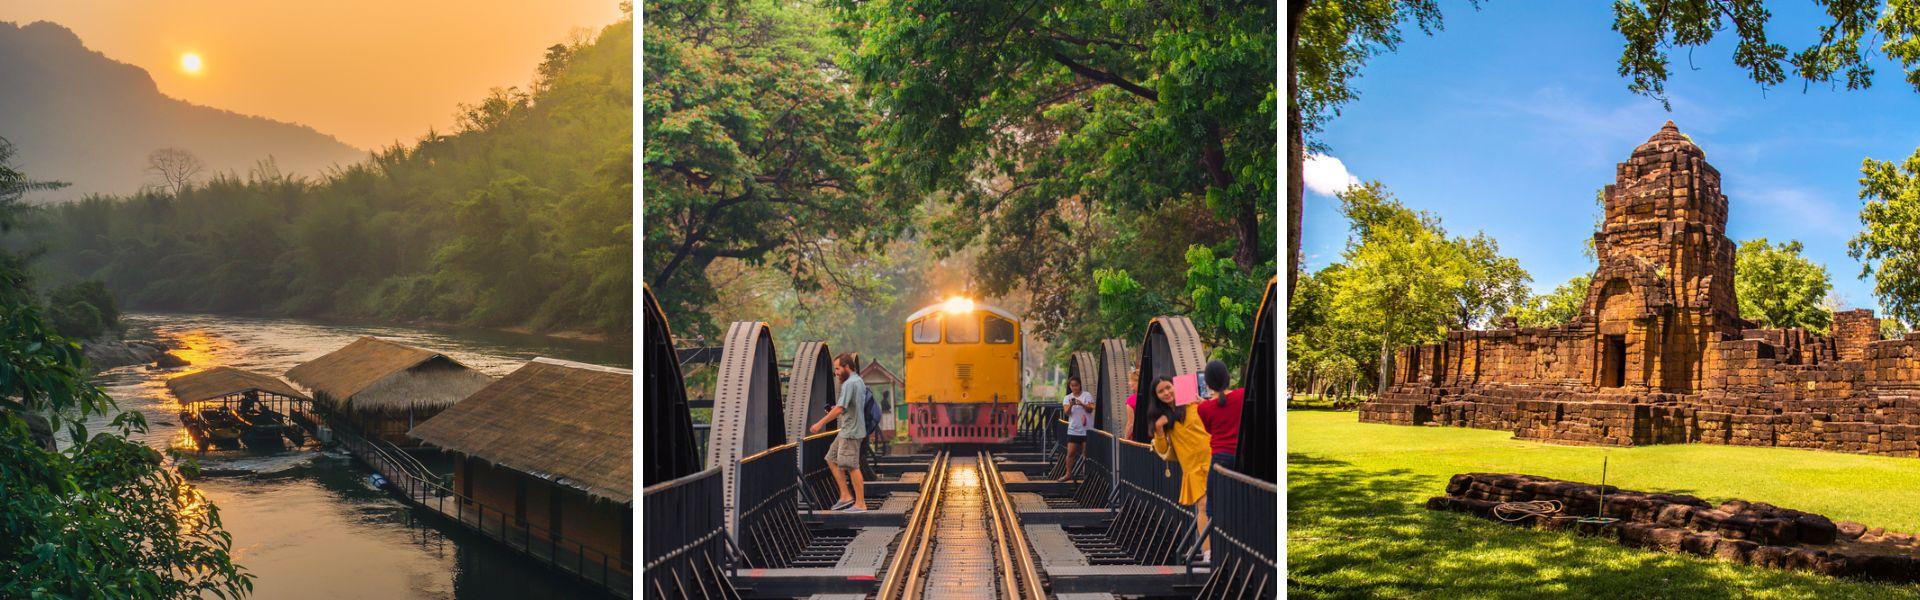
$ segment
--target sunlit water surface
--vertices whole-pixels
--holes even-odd
[[[206,452],[196,458],[204,474],[193,481],[216,507],[233,543],[235,561],[255,576],[255,598],[455,598],[464,599],[593,597],[594,592],[487,539],[416,512],[365,482],[370,471],[344,454],[303,449],[263,455],[242,450]],[[95,381],[124,408],[143,412],[151,429],[139,439],[156,448],[188,447],[186,434],[177,422],[178,406],[164,388],[166,378],[221,365],[281,376],[293,366],[346,345],[361,336],[376,336],[444,353],[467,365],[499,377],[540,356],[622,367],[630,366],[631,352],[627,345],[569,341],[491,331],[449,331],[328,324],[307,321],[182,314],[131,313],[125,316],[129,339],[159,339],[180,346],[173,352],[191,363],[185,368],[165,370],[144,366],[123,367],[101,373]],[[104,419],[90,426],[104,429]]]

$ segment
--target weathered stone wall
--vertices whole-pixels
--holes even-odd
[[[1856,361],[1865,359],[1867,345],[1881,340],[1878,321],[1871,310],[1859,309],[1848,311],[1837,312],[1833,314],[1832,334],[1837,355],[1840,360]]]
[[[1692,443],[1787,447],[1920,457],[1920,339],[1882,340],[1872,310],[1835,312],[1831,338],[1801,329],[1762,329],[1738,318],[1733,288],[1733,244],[1724,236],[1728,202],[1720,190],[1720,173],[1704,161],[1704,153],[1669,123],[1618,166],[1616,181],[1605,189],[1605,221],[1595,238],[1599,264],[1581,314],[1565,326],[1519,329],[1509,320],[1493,331],[1450,331],[1440,343],[1398,349],[1386,389],[1360,408],[1362,421],[1410,425],[1437,425],[1511,430],[1517,438],[1576,444],[1628,445]]]
[[[1468,473],[1452,477],[1444,495],[1428,500],[1428,509],[1463,512],[1518,525],[1560,530],[1569,529],[1618,541],[1622,545],[1716,557],[1728,561],[1775,568],[1813,571],[1825,574],[1905,582],[1920,582],[1920,538],[1852,522],[1835,522],[1823,515],[1735,499],[1716,506],[1692,495],[1639,492],[1517,474]],[[1560,511],[1531,514],[1496,511],[1505,502],[1557,501]],[[1589,518],[1615,519],[1609,523]]]

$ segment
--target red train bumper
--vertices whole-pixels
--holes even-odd
[[[965,403],[939,404],[916,403],[909,406],[909,435],[914,442],[924,444],[949,443],[995,443],[1009,440],[1016,434],[1019,404]]]

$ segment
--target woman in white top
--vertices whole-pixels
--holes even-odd
[[[1083,390],[1082,381],[1077,377],[1070,377],[1068,381],[1069,393],[1064,400],[1068,426],[1066,440],[1065,472],[1057,481],[1063,482],[1072,478],[1074,468],[1078,458],[1084,453],[1088,430],[1092,428],[1093,412],[1095,408],[1095,400],[1091,394]]]

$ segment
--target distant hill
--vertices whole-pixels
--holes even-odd
[[[36,22],[23,26],[0,21],[0,112],[0,135],[17,147],[16,166],[37,179],[69,182],[71,187],[29,196],[34,201],[58,201],[77,198],[89,193],[128,194],[155,180],[144,171],[148,153],[171,146],[186,149],[206,164],[209,173],[233,171],[243,175],[260,160],[272,156],[283,173],[313,176],[332,166],[362,161],[368,154],[306,126],[191,104],[162,94],[147,71],[88,49],[74,32],[51,22]]]

